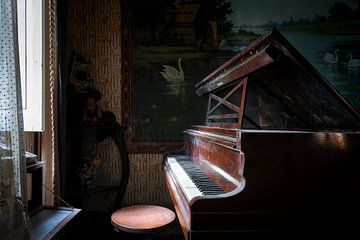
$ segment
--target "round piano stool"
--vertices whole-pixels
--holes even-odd
[[[130,233],[151,234],[163,230],[172,223],[175,219],[175,213],[171,210],[167,208],[161,206],[151,205],[133,205],[127,207],[121,208],[113,213],[111,216],[111,222],[116,231],[122,231]]]

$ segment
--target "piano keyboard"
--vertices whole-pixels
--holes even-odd
[[[203,195],[216,195],[225,193],[224,190],[214,183],[208,176],[204,174],[202,170],[189,159],[187,158],[180,158],[182,159],[177,159],[179,164],[180,164],[186,173],[194,183]]]
[[[183,156],[178,156],[180,157],[173,158],[178,164],[179,166],[182,170],[187,176],[192,183],[198,190],[201,194],[202,195],[217,195],[225,193],[225,192],[222,188],[217,185],[206,175],[205,175],[203,171],[188,158]],[[180,170],[178,168],[177,170],[177,175]],[[184,175],[182,174],[180,173],[180,175]]]

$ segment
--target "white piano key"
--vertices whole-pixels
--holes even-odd
[[[167,157],[167,162],[169,167],[172,171],[177,179],[181,184],[180,185],[186,197],[189,202],[195,197],[199,196],[203,196],[203,195],[190,178],[176,160],[175,158],[171,157]]]

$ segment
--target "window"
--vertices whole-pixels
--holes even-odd
[[[43,41],[44,21],[43,4],[43,0],[18,0],[18,33],[19,45],[20,65],[20,69],[22,92],[22,102],[23,106],[24,128],[25,131],[42,131],[43,129],[43,78],[44,78],[43,63],[44,50]]]

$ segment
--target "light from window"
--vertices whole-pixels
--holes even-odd
[[[22,102],[23,106],[24,128],[25,131],[43,131],[43,78],[44,74],[43,67],[43,8],[42,0],[17,0],[18,4],[18,32],[19,44],[20,66],[21,83],[22,87]]]

